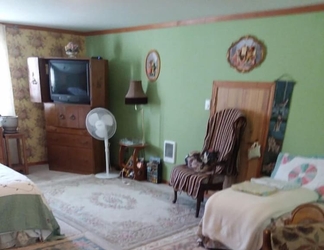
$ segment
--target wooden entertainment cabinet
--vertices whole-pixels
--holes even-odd
[[[85,119],[89,111],[94,108],[99,107],[108,108],[108,60],[88,58],[54,58],[48,57],[44,58],[38,57],[29,57],[27,61],[28,65],[30,96],[32,102],[43,103],[46,127],[47,147],[49,169],[53,170],[77,173],[86,174],[92,174],[105,171],[105,160],[104,143],[90,136],[86,129],[85,123]],[[66,60],[87,60],[89,64],[90,92],[90,104],[73,104],[53,102],[50,97],[48,69],[48,62],[53,59]]]

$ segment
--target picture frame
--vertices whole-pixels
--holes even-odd
[[[164,162],[173,163],[175,163],[175,151],[176,143],[174,141],[170,141],[166,140],[164,142],[164,156],[163,158]]]
[[[146,57],[145,64],[145,70],[147,77],[149,80],[150,81],[155,81],[158,79],[160,72],[161,65],[160,56],[157,50],[150,50],[147,55]]]
[[[266,53],[265,45],[261,41],[255,37],[250,35],[242,37],[230,46],[227,52],[227,59],[231,67],[235,68],[239,73],[244,73],[248,72],[257,67],[264,61]]]

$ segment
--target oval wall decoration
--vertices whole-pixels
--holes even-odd
[[[233,43],[228,50],[227,55],[227,59],[231,67],[235,68],[238,72],[245,73],[250,71],[261,64],[265,58],[265,47],[263,43],[255,37],[250,35],[239,38],[239,40]]]
[[[146,57],[145,66],[146,75],[150,81],[154,81],[158,78],[160,73],[161,63],[159,54],[156,50],[153,50],[149,51]]]

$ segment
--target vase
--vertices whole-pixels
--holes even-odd
[[[79,52],[67,51],[66,50],[66,55],[67,53],[68,57],[72,58],[76,58],[76,56],[78,53]]]

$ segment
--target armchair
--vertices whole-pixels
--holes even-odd
[[[209,190],[222,190],[225,179],[229,176],[237,176],[237,168],[236,166],[238,153],[242,136],[246,125],[246,119],[242,112],[237,109],[231,108],[218,111],[209,118],[203,148],[203,152],[218,152],[218,158],[216,164],[213,164],[212,169],[206,172],[197,172],[184,164],[174,167],[171,173],[170,180],[170,184],[174,190],[174,198],[173,203],[175,203],[177,199],[177,192],[181,191],[185,192],[197,200],[196,209],[196,218],[199,215],[200,205],[203,200],[205,192]]]

